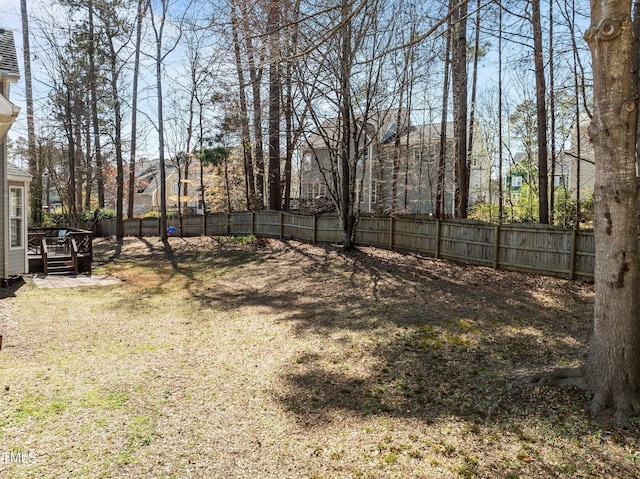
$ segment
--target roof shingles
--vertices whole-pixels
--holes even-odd
[[[0,75],[5,76],[19,77],[19,69],[13,34],[14,33],[10,30],[0,27]]]

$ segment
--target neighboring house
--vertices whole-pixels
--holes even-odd
[[[166,189],[167,211],[176,212],[178,208],[178,189],[180,183],[180,202],[184,213],[191,214],[203,214],[200,183],[200,167],[198,161],[192,161],[189,170],[189,180],[184,180],[184,170],[179,184],[179,177],[177,168],[172,164],[166,164],[165,170],[166,176]],[[155,159],[149,162],[140,170],[141,172],[138,176],[134,200],[134,216],[141,216],[151,212],[160,212],[160,177],[159,160]],[[187,196],[184,195],[184,183],[188,183]]]
[[[391,212],[393,197],[394,157],[397,168],[396,193],[397,211],[401,213],[430,215],[435,213],[441,133],[441,125],[425,125],[397,127],[396,123],[397,114],[391,114],[388,121],[382,123],[382,128],[368,128],[358,148],[359,156],[356,174],[356,195],[359,200],[360,211],[386,213]],[[329,119],[319,128],[307,135],[306,142],[302,149],[301,196],[303,200],[323,201],[330,196],[327,184],[332,185],[332,173],[330,165],[332,154],[329,148],[338,149],[336,119]],[[470,160],[470,205],[483,200],[488,191],[490,178],[489,159],[478,146]],[[444,214],[452,215],[454,211],[454,145],[453,124],[446,124],[446,144],[444,194]],[[408,125],[409,121],[405,116],[403,122]]]
[[[557,159],[556,164],[556,169],[554,177],[554,187],[564,187],[569,193],[571,198],[575,199],[579,188],[582,200],[584,195],[593,193],[595,181],[595,161],[593,145],[589,138],[588,131],[589,121],[580,121],[580,151],[578,156],[578,139],[577,137],[578,131],[575,125],[572,129],[571,138],[571,148],[561,153]]]
[[[586,194],[592,194],[595,182],[595,166],[593,146],[587,133],[588,123],[582,122],[580,126],[581,141],[579,156],[577,145],[577,130],[574,125],[571,134],[571,147],[567,150],[557,153],[553,182],[549,187],[553,185],[556,196],[565,190],[571,199],[576,199],[578,190],[580,191],[581,199],[584,200]],[[534,157],[531,168],[527,168],[526,154],[522,153],[515,155],[512,165],[506,173],[505,181],[506,187],[511,194],[512,200],[517,201],[521,194],[522,186],[529,184],[529,171],[535,176],[531,180],[537,185],[538,181],[537,174],[537,152],[534,152]],[[551,176],[551,158],[548,158],[548,171]]]
[[[0,205],[0,235],[2,242],[0,249],[0,280],[4,283],[13,276],[17,276],[28,272],[27,199],[27,192],[31,178],[29,174],[8,163],[7,159],[6,136],[20,109],[9,101],[10,84],[19,81],[19,72],[13,35],[11,31],[0,28],[0,180],[1,184]]]

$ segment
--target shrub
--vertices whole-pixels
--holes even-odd
[[[116,213],[114,210],[106,208],[96,208],[95,210],[91,210],[83,212],[81,216],[81,221],[86,222],[101,220],[112,220],[116,218]]]

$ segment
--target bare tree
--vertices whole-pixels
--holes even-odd
[[[249,120],[248,105],[245,87],[245,79],[242,59],[238,17],[235,2],[231,3],[231,24],[236,70],[238,78],[239,110],[239,117],[241,128],[241,137],[245,170],[245,183],[247,208],[251,210],[254,206],[256,195],[256,184],[253,161]]]
[[[23,48],[25,87],[25,91],[27,111],[27,133],[28,147],[29,171],[33,178],[31,186],[31,219],[33,223],[37,225],[42,223],[42,197],[43,193],[42,176],[42,167],[38,157],[36,143],[33,109],[33,97],[31,63],[30,36],[29,29],[29,19],[26,0],[21,0],[21,14],[23,34]]]
[[[133,68],[131,109],[131,137],[129,167],[128,196],[128,208],[127,215],[131,219],[134,215],[136,170],[137,137],[138,89],[142,35],[142,25],[148,6],[148,0],[137,0],[135,48]]]
[[[154,1],[149,2],[149,6],[151,17],[151,23],[154,34],[156,47],[154,58],[156,71],[157,113],[158,117],[156,127],[158,132],[159,154],[160,186],[160,231],[162,239],[166,244],[167,236],[167,204],[166,187],[165,142],[163,101],[163,65],[166,58],[177,46],[182,35],[181,21],[177,28],[177,37],[173,39],[172,44],[165,48],[163,44],[165,37],[165,29],[168,23],[167,15],[170,8],[174,4],[169,0],[158,0],[158,5],[159,9],[157,19],[156,14],[157,8],[154,8]],[[189,7],[185,5],[185,11]]]
[[[534,56],[536,88],[536,105],[538,149],[538,174],[539,208],[539,219],[540,223],[549,224],[548,183],[548,157],[547,132],[546,85],[543,55],[543,43],[540,4],[540,0],[532,0],[532,15],[531,20],[533,28],[534,44]]]
[[[451,36],[447,34],[446,41],[446,46],[444,62],[444,76],[443,85],[440,139],[440,144],[438,160],[438,172],[435,217],[439,219],[443,218],[446,210],[445,205],[445,187],[447,143],[447,118],[449,91],[450,62],[451,50]]]
[[[466,218],[469,196],[469,182],[467,160],[467,111],[467,41],[466,37],[467,31],[467,8],[468,2],[464,0],[451,0],[450,8],[455,14],[451,17],[452,61],[451,71],[452,77],[453,105],[456,169],[456,217]]]
[[[94,18],[94,4],[93,0],[88,0],[87,4],[89,33],[88,44],[89,70],[89,77],[91,97],[91,110],[93,130],[93,140],[95,152],[96,172],[98,200],[98,205],[101,209],[105,207],[104,177],[104,170],[102,154],[100,124],[98,114],[97,78],[98,74],[95,62],[96,48],[97,41],[95,37]]]
[[[268,9],[267,26],[267,33],[269,40],[269,119],[268,124],[269,148],[268,159],[269,209],[274,210],[281,210],[280,143],[280,109],[281,93],[280,60],[281,55],[279,34],[280,20],[280,0],[270,0]]]
[[[124,173],[122,100],[120,95],[121,87],[121,72],[124,61],[122,53],[129,41],[132,29],[116,5],[105,4],[99,6],[97,12],[100,17],[107,53],[109,82],[111,97],[111,104],[113,112],[113,144],[115,149],[116,171],[116,237],[120,239],[124,238],[124,224],[123,220],[124,214]]]

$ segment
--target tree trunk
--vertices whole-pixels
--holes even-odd
[[[31,72],[28,15],[26,0],[21,0],[21,11],[23,34],[23,50],[25,81],[25,91],[27,110],[27,128],[29,171],[33,178],[31,185],[31,218],[32,224],[37,225],[42,224],[42,202],[43,190],[42,171],[38,168],[39,164],[36,143],[33,110],[32,76]]]
[[[498,41],[498,181],[498,223],[502,224],[504,216],[503,172],[503,116],[502,65],[502,38],[503,16],[502,8],[499,8],[499,27],[498,31],[499,36]]]
[[[262,72],[256,67],[255,57],[255,53],[252,40],[252,34],[249,30],[247,16],[247,8],[243,2],[241,11],[245,22],[245,40],[249,71],[250,82],[252,86],[253,109],[254,150],[256,173],[255,183],[256,187],[255,203],[254,207],[261,210],[264,206],[264,157],[263,144],[262,121],[261,82]]]
[[[74,134],[73,118],[71,94],[72,94],[69,84],[65,84],[66,91],[65,94],[65,127],[68,144],[68,159],[69,177],[67,193],[67,200],[68,208],[67,221],[70,223],[76,215],[76,158]]]
[[[107,31],[106,34],[108,42],[109,50],[110,74],[114,121],[114,142],[116,157],[116,238],[121,239],[124,237],[123,209],[124,189],[124,171],[122,147],[122,125],[121,104],[118,87],[119,79],[119,69],[117,63],[117,54],[113,42],[112,31]]]
[[[595,252],[595,282],[594,333],[587,368],[588,379],[593,392],[592,411],[596,412],[613,407],[617,421],[624,424],[630,416],[640,412],[640,336],[638,258],[638,228],[636,218],[638,188],[635,169],[636,107],[631,75],[632,45],[631,0],[608,1],[604,0],[591,0],[591,25],[585,36],[591,50],[593,63],[594,114],[589,131],[593,141],[595,157],[595,196],[594,229],[596,245]]]
[[[253,210],[255,206],[255,198],[256,194],[255,177],[251,147],[251,143],[248,112],[244,76],[242,65],[240,42],[238,28],[238,22],[235,7],[236,6],[232,5],[232,30],[236,67],[239,83],[240,119],[242,138],[243,155],[244,159],[247,209]]]
[[[555,79],[554,56],[554,42],[553,21],[549,21],[549,99],[550,121],[550,140],[551,146],[550,150],[551,158],[550,184],[549,213],[549,224],[554,225],[555,205],[555,191],[556,155],[556,131],[555,100]],[[549,4],[549,18],[553,20],[553,0]],[[576,100],[578,93],[576,89]],[[574,75],[576,70],[574,67]]]
[[[105,207],[104,177],[98,114],[98,107],[96,77],[95,54],[96,48],[94,34],[94,13],[93,0],[89,0],[88,5],[89,31],[89,46],[88,50],[89,62],[89,72],[91,99],[91,109],[94,137],[95,156],[96,166],[96,176],[98,200],[98,205],[101,209]]]
[[[75,183],[74,194],[76,199],[73,218],[70,224],[76,225],[83,208],[82,196],[83,186],[83,180],[82,155],[83,157],[82,142],[83,135],[82,128],[82,120],[84,104],[84,94],[80,98],[76,89],[74,100],[74,123],[75,153],[74,158],[75,168]]]
[[[470,183],[470,171],[471,161],[473,161],[475,132],[475,119],[477,95],[478,65],[480,50],[480,40],[481,0],[477,0],[477,7],[475,23],[474,53],[473,60],[473,67],[470,104],[468,135],[467,158],[467,178]]]
[[[449,89],[450,54],[451,36],[447,34],[447,40],[444,65],[443,95],[442,104],[441,126],[439,146],[438,169],[435,217],[439,219],[443,218],[446,212],[445,203],[445,185],[446,163],[447,119],[447,112]]]
[[[280,152],[280,100],[281,96],[279,35],[278,30],[280,20],[278,0],[272,0],[269,9],[267,29],[269,37],[270,48],[269,55],[270,59],[269,70],[269,119],[268,123],[269,137],[269,161],[268,172],[269,194],[269,209],[274,210],[281,210],[281,183]]]
[[[294,132],[294,119],[295,115],[294,98],[293,75],[295,64],[291,58],[295,56],[299,40],[299,34],[300,0],[296,0],[287,4],[286,8],[290,12],[288,17],[284,21],[291,25],[290,31],[287,42],[288,46],[288,58],[285,69],[286,100],[284,103],[284,110],[286,134],[286,142],[284,183],[284,207],[285,211],[289,211],[291,207],[291,197],[292,177],[293,169],[292,164],[299,133]]]
[[[534,56],[536,87],[537,123],[538,151],[538,175],[539,197],[539,222],[543,224],[549,224],[548,183],[548,157],[547,134],[546,89],[544,70],[542,33],[540,4],[540,0],[532,0],[532,19],[534,38]]]
[[[351,11],[349,0],[342,0],[341,13],[344,24],[342,28],[342,41],[340,59],[340,85],[342,100],[340,107],[342,119],[341,151],[339,155],[340,188],[341,192],[340,216],[343,232],[343,242],[345,250],[353,249],[353,238],[355,226],[355,216],[352,211],[351,196],[351,170],[350,166],[351,154],[351,81],[352,64],[351,55],[351,20],[349,20]]]
[[[167,11],[169,7],[167,0],[162,0],[161,4],[162,12],[161,11],[158,26],[155,22],[153,9],[150,13],[152,21],[152,26],[155,34],[156,48],[155,62],[156,70],[157,108],[158,122],[157,126],[158,130],[159,162],[160,180],[160,235],[164,243],[167,244],[167,215],[166,182],[165,147],[164,132],[163,100],[162,79],[163,47],[162,43]],[[148,6],[152,7],[151,2]]]
[[[133,75],[131,114],[131,140],[129,166],[128,199],[128,206],[127,215],[131,219],[134,215],[135,187],[135,183],[137,136],[137,111],[138,89],[139,72],[142,32],[142,21],[146,13],[147,0],[138,0],[138,4],[136,22],[136,34]]]
[[[469,184],[467,160],[467,42],[466,38],[467,24],[467,2],[463,0],[453,17],[454,25],[453,29],[452,68],[452,84],[453,96],[456,173],[455,183],[456,187],[456,218],[466,218],[467,214],[469,191]],[[450,7],[455,8],[458,0],[452,0]]]
[[[90,211],[91,207],[93,178],[92,157],[92,134],[90,122],[88,122],[82,127],[84,128],[85,144],[84,172],[85,182],[84,205],[84,211]]]

